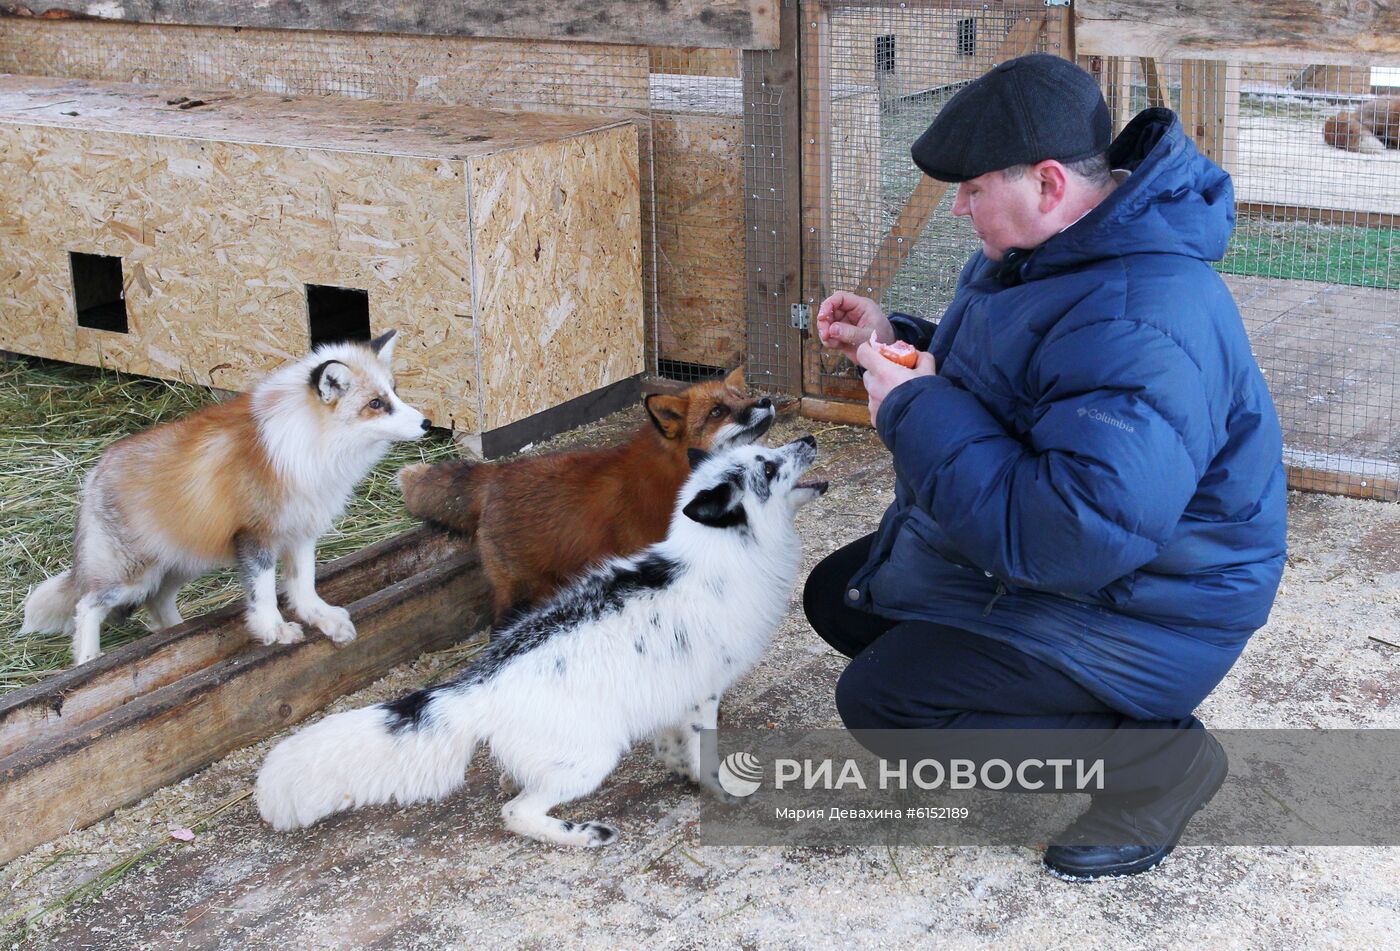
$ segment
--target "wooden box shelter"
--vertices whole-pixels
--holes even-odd
[[[315,336],[360,335],[393,327],[403,333],[401,394],[440,424],[477,437],[637,375],[644,369],[636,128],[627,122],[592,117],[162,87],[12,76],[0,78],[0,192],[20,198],[1,207],[0,281],[0,348],[231,389],[245,389],[266,371],[305,352]],[[94,258],[119,261],[119,288],[84,272]],[[85,320],[99,304],[125,310],[124,321]]]

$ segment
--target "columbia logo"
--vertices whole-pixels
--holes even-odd
[[[1106,423],[1129,433],[1135,432],[1135,428],[1130,423],[1097,409],[1080,407],[1076,412],[1077,416],[1082,418],[1086,416],[1098,422]]]

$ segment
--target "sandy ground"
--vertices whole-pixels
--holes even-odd
[[[1064,884],[1041,871],[1036,851],[1021,848],[786,849],[702,847],[696,842],[697,792],[664,774],[639,748],[597,794],[562,811],[567,817],[607,817],[620,823],[622,840],[603,851],[567,851],[508,836],[500,829],[495,771],[479,757],[464,789],[445,803],[344,814],[308,831],[278,835],[260,824],[247,793],[269,742],[241,751],[110,819],[36,850],[0,871],[0,917],[43,909],[152,843],[157,846],[107,890],[48,915],[15,948],[592,948],[979,947],[1038,948],[1372,948],[1400,943],[1400,848],[1182,848],[1151,875],[1090,885]],[[1400,506],[1295,495],[1291,533],[1292,557],[1274,617],[1200,713],[1214,727],[1400,724],[1400,510]],[[724,699],[722,725],[837,725],[831,690],[844,663],[805,627],[795,595],[791,611],[763,664]],[[871,431],[785,420],[774,439],[815,430],[832,490],[800,518],[807,564],[873,528],[892,491],[888,457]],[[345,709],[393,696],[444,673],[453,655],[422,657],[332,708]],[[636,415],[623,414],[566,441],[607,439],[636,423]],[[168,830],[192,825],[232,801],[190,844],[172,841]]]

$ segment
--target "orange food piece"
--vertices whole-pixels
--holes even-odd
[[[907,342],[899,341],[891,344],[876,343],[877,348],[883,357],[907,368],[914,368],[917,362],[919,351]]]

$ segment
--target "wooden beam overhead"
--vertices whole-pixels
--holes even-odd
[[[779,0],[513,0],[508,4],[495,0],[335,0],[310,4],[293,0],[73,0],[0,0],[0,15],[61,19],[92,19],[155,24],[439,35],[716,48],[773,49],[778,47]]]
[[[1076,34],[1079,55],[1135,55],[1171,59],[1202,59],[1259,63],[1400,64],[1400,3],[1338,0],[1075,0]]]

